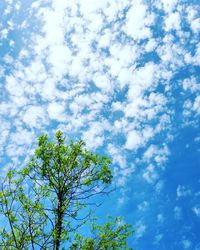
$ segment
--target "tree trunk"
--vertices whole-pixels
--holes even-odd
[[[62,200],[60,200],[58,204],[56,218],[57,216],[56,220],[55,229],[56,236],[55,234],[55,250],[59,250],[60,249],[61,241],[62,228],[64,212],[63,211],[63,207]]]

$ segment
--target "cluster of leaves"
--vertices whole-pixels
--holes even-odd
[[[114,221],[112,220],[107,222],[103,225],[98,225],[94,222],[92,225],[92,232],[94,236],[95,237],[89,238],[85,238],[82,236],[78,234],[75,235],[75,240],[71,247],[70,246],[70,250],[90,250],[88,249],[97,250],[119,250],[123,249],[125,250],[129,250],[131,249],[127,247],[127,237],[132,234],[135,230],[132,230],[131,225],[125,224],[123,223],[121,218],[117,217]],[[112,219],[111,217],[108,219]]]
[[[0,184],[0,213],[4,223],[1,227],[0,232],[0,249],[4,250],[11,249],[29,249],[58,250],[66,246],[70,247],[69,242],[74,238],[74,242],[70,249],[82,250],[127,249],[126,244],[126,240],[131,231],[128,225],[119,224],[118,218],[113,222],[109,222],[102,226],[93,225],[93,231],[97,235],[93,238],[84,238],[80,235],[72,236],[82,224],[86,223],[90,215],[90,211],[82,212],[91,205],[91,198],[96,195],[108,193],[108,186],[111,182],[112,178],[112,174],[110,168],[111,161],[106,157],[95,154],[85,148],[85,143],[81,140],[77,142],[72,142],[68,145],[65,144],[65,138],[60,130],[55,135],[55,141],[50,141],[47,135],[41,135],[38,139],[38,147],[35,151],[34,157],[30,161],[28,165],[21,170],[9,170],[5,178]],[[80,218],[80,214],[85,215]]]

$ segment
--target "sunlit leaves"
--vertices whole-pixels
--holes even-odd
[[[48,135],[41,135],[38,139],[38,146],[35,152],[29,163],[23,169],[17,170],[10,169],[5,178],[1,184],[0,198],[1,214],[7,221],[0,233],[0,241],[1,249],[52,249],[58,250],[68,244],[77,228],[86,223],[90,215],[89,202],[93,196],[105,193],[107,186],[111,183],[112,175],[110,168],[111,161],[107,157],[98,155],[86,149],[86,145],[84,141],[80,140],[76,142],[71,141],[67,146],[65,143],[65,138],[61,131],[57,131],[55,135],[54,141],[49,140]],[[108,247],[120,247],[124,246],[129,233],[126,226],[116,226],[117,221],[107,223],[103,226],[93,226],[93,232],[97,232],[98,240],[90,238],[84,238],[78,234],[75,239],[73,247],[80,247],[75,249],[89,250],[92,249],[120,249]],[[80,211],[83,211],[84,217],[80,217]]]
[[[90,238],[85,238],[78,234],[75,235],[75,239],[73,243],[70,248],[70,250],[90,250],[88,249],[97,250],[129,250],[131,249],[127,247],[127,237],[133,233],[133,231],[130,225],[123,223],[120,217],[115,218],[117,219],[112,220],[110,217],[110,221],[109,221],[103,225],[99,225],[95,223],[97,222],[92,223],[92,232],[94,237]]]

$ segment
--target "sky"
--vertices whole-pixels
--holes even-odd
[[[136,231],[129,239],[129,245],[136,250],[200,250],[200,84],[200,0],[72,0],[0,0],[0,151],[1,173],[11,166],[18,168],[28,161],[36,146],[36,137],[44,132],[51,136],[60,128],[68,140],[81,138],[85,140],[89,149],[112,159],[113,180],[116,190],[104,203],[102,210],[96,212],[123,216],[125,221],[132,224]]]

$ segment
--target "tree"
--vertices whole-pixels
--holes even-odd
[[[28,165],[19,170],[10,169],[1,183],[0,200],[0,215],[2,220],[0,232],[0,249],[4,250],[11,249],[30,249],[57,250],[61,249],[84,250],[128,249],[126,242],[127,237],[132,233],[130,226],[122,223],[119,218],[109,222],[102,226],[92,223],[92,232],[94,237],[85,238],[77,233],[78,228],[91,220],[91,213],[88,209],[91,205],[95,205],[92,199],[96,196],[109,193],[108,187],[112,179],[112,174],[110,168],[111,161],[107,157],[92,153],[85,147],[85,143],[81,140],[77,142],[72,142],[68,145],[65,144],[65,139],[61,131],[55,133],[55,141],[50,141],[47,135],[41,135],[38,139],[38,146]]]

